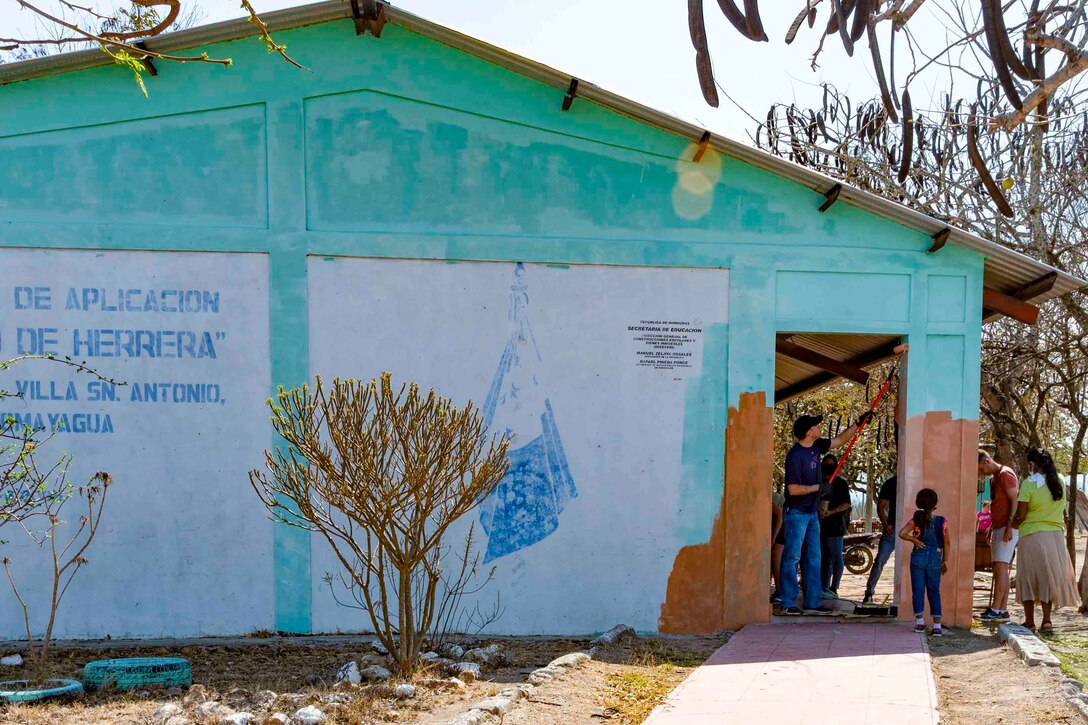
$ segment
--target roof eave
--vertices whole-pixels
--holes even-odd
[[[724,154],[793,181],[821,194],[837,183],[843,184],[839,200],[932,236],[949,225],[898,203],[838,181],[816,171],[725,137],[711,135],[709,146]],[[385,11],[387,21],[561,90],[568,89],[572,76],[386,4]],[[974,251],[986,257],[988,264],[1000,262],[1001,269],[1019,269],[1039,277],[1056,270],[1058,278],[1052,290],[1029,301],[1040,302],[1088,286],[1087,282],[999,244],[957,228],[952,228],[948,241],[957,246]],[[639,121],[695,141],[703,135],[706,129],[581,80],[578,96]],[[257,29],[244,17],[149,38],[146,42],[149,49],[164,53],[173,53],[190,48],[246,38],[257,34]],[[92,49],[0,65],[0,85],[59,73],[110,65],[113,61],[100,50]],[[353,17],[349,0],[329,0],[261,15],[270,32],[278,31]]]

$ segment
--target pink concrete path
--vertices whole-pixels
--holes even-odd
[[[924,725],[938,722],[936,692],[924,636],[913,632],[911,626],[897,623],[834,622],[825,620],[785,624],[747,625],[689,676],[646,721],[644,725],[686,725],[724,723],[755,723],[759,725],[846,725],[855,723]]]

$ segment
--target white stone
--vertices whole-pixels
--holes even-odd
[[[379,640],[375,639],[370,644],[371,648],[376,652],[382,655],[388,655],[389,651],[387,647]]]
[[[405,699],[414,697],[416,693],[416,687],[410,684],[398,684],[395,689],[395,697],[398,699]]]
[[[500,721],[497,717],[486,711],[473,709],[459,715],[447,721],[445,725],[487,725]]]
[[[501,656],[501,648],[496,644],[492,644],[485,647],[472,649],[465,653],[464,658],[470,661],[477,662],[481,664],[488,664],[498,660]]]
[[[172,717],[183,714],[183,709],[178,705],[174,703],[166,703],[154,711],[150,717],[153,723],[163,723]]]
[[[193,714],[198,722],[207,723],[215,723],[220,721],[222,717],[231,714],[229,710],[216,701],[206,701],[196,707]]]
[[[0,658],[0,665],[7,666],[21,666],[23,663],[23,658],[18,654],[12,655]]]
[[[360,670],[357,662],[351,661],[342,666],[337,673],[337,682],[346,681],[352,684],[361,684],[361,679]]]
[[[191,721],[183,715],[175,715],[166,720],[162,725],[191,725]]]
[[[255,716],[251,713],[242,711],[234,713],[221,718],[220,723],[223,725],[250,725],[255,721]]]
[[[440,658],[439,654],[435,652],[431,651],[423,653],[419,656],[419,660],[424,663],[433,663],[439,660]]]
[[[535,689],[532,685],[522,684],[519,686],[502,690],[498,693],[498,696],[508,698],[517,701],[528,698],[532,690]]]
[[[1045,643],[1036,636],[1029,630],[1019,625],[1007,624],[1001,624],[998,628],[998,638],[1002,641],[1006,641],[1012,650],[1017,653],[1024,662],[1030,666],[1044,665],[1045,666],[1060,667],[1060,662]]]
[[[596,638],[595,643],[600,645],[609,646],[623,640],[634,638],[637,636],[634,629],[627,625],[620,624]]]
[[[452,673],[465,682],[470,683],[480,678],[481,671],[480,665],[474,662],[462,662],[455,664],[452,668]]]
[[[368,680],[386,680],[392,678],[392,673],[387,669],[378,665],[371,665],[360,671],[360,678]]]
[[[460,659],[464,656],[465,652],[464,648],[456,644],[447,644],[442,647],[442,654],[449,658],[456,659]]]
[[[476,703],[470,707],[474,710],[481,710],[497,716],[501,716],[511,711],[516,705],[516,701],[510,698],[495,696]]]
[[[548,667],[555,668],[563,668],[579,666],[591,659],[588,654],[581,652],[575,652],[560,657],[549,663]]]
[[[250,701],[252,705],[258,708],[266,708],[271,706],[277,698],[277,694],[275,692],[268,690],[262,690],[254,693]]]
[[[326,722],[327,718],[324,712],[312,705],[310,705],[297,711],[292,718],[291,722],[297,725],[318,725]]]
[[[544,667],[534,671],[528,676],[527,680],[530,684],[539,685],[551,680],[560,673],[560,670],[549,667]]]

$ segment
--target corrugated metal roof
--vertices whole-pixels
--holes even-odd
[[[842,362],[849,362],[864,369],[869,369],[890,356],[889,349],[900,341],[897,336],[865,334],[813,334],[780,335],[779,339],[785,339],[793,344]],[[776,397],[782,397],[784,391],[790,391],[780,402],[793,398],[824,384],[834,377],[822,369],[779,353],[775,357],[775,387]]]
[[[569,87],[572,76],[391,6],[385,5],[387,21],[564,91]],[[1001,245],[965,231],[953,228],[947,242],[980,253],[986,257],[985,281],[987,286],[1003,292],[1011,292],[1054,271],[1050,266]],[[826,193],[837,181],[816,171],[730,139],[713,135],[709,146],[720,152],[791,180],[820,193]],[[635,119],[694,141],[703,136],[703,128],[580,80],[578,96]],[[86,68],[108,65],[113,62],[101,50],[93,49],[0,65],[0,84]],[[241,18],[151,38],[146,41],[149,49],[165,53],[252,36],[258,31],[247,19]],[[947,227],[944,223],[900,204],[843,183],[840,200],[931,236]],[[350,0],[331,0],[261,15],[271,32],[352,17]],[[1087,282],[1060,271],[1053,289],[1030,300],[1037,303],[1086,286]]]

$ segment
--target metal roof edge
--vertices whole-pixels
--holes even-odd
[[[945,223],[909,207],[855,187],[783,158],[719,135],[711,134],[709,147],[734,158],[793,181],[821,194],[836,184],[842,184],[839,200],[931,236],[946,228],[952,229],[948,241],[957,246],[974,251],[1002,266],[1028,268],[1038,277],[1057,271],[1058,279],[1052,291],[1033,299],[1044,300],[1088,286],[1088,282],[992,241]],[[386,18],[389,22],[561,90],[567,89],[573,76],[389,5],[385,5]],[[579,79],[578,96],[626,116],[696,142],[707,129]],[[98,48],[0,65],[0,85],[65,72],[109,65],[114,62]],[[258,31],[247,18],[238,18],[167,34],[147,39],[147,47],[157,52],[172,53],[189,48],[240,39],[256,35]],[[328,0],[260,15],[271,32],[353,17],[349,0]]]

